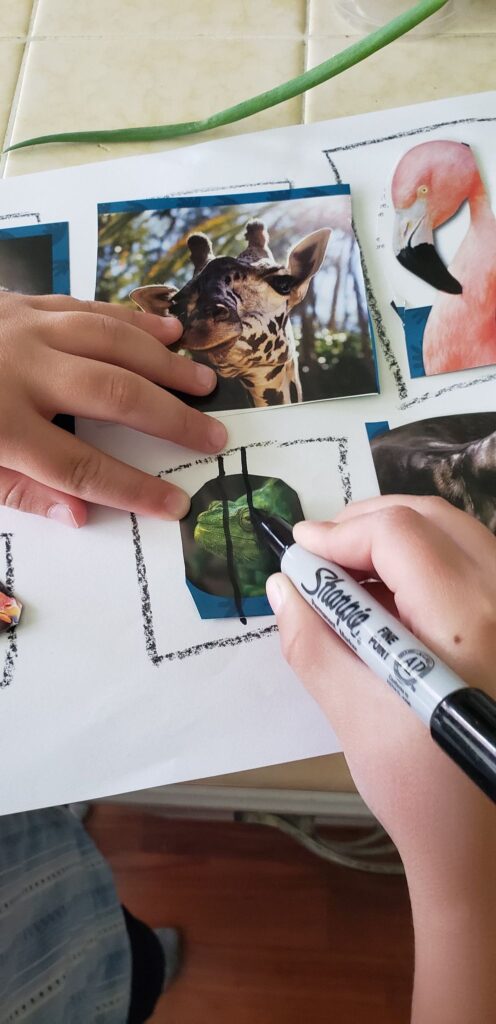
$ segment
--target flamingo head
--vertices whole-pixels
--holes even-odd
[[[393,242],[395,254],[400,263],[419,277],[440,290],[456,294],[462,293],[462,285],[451,275],[441,259],[434,245],[433,230],[450,219],[481,182],[476,162],[469,145],[451,141],[431,141],[419,145],[408,151],[399,162],[392,181],[392,197],[396,213]]]

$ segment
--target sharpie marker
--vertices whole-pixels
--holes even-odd
[[[369,668],[389,685],[417,714],[428,727],[434,740],[491,799],[496,802],[496,701],[479,689],[471,688],[411,633],[342,568],[307,551],[294,542],[291,526],[279,517],[269,516],[253,508],[252,517],[254,526],[263,544],[277,555],[280,561],[281,571],[289,577],[301,595]]]

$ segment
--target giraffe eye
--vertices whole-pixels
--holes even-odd
[[[273,289],[279,294],[284,295],[288,295],[291,291],[295,281],[291,275],[276,275],[268,279],[268,282]]]

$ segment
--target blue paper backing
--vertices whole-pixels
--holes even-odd
[[[274,202],[305,198],[314,198],[333,195],[350,195],[350,186],[339,184],[302,188],[264,191],[259,192],[185,197],[150,198],[141,200],[130,200],[121,202],[99,203],[98,208],[98,214],[124,212],[169,209],[177,207],[197,207],[217,205],[231,205]]]
[[[193,597],[198,611],[202,619],[226,618],[239,617],[239,613],[232,597],[212,595],[196,587],[186,578],[186,584]],[[242,597],[242,612],[245,617],[274,615],[265,594],[259,597]]]
[[[404,329],[410,375],[412,379],[426,376],[423,360],[423,339],[425,328],[432,306],[407,308],[400,306],[394,306],[402,321]]]
[[[388,421],[377,421],[375,422],[371,422],[365,423],[365,426],[369,443],[374,438],[379,435],[381,435],[389,431],[390,429]]]

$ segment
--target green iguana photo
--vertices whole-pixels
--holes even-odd
[[[230,534],[233,551],[233,559],[241,593],[245,597],[264,595],[267,576],[278,569],[274,557],[261,547],[252,525],[248,505],[247,497],[245,493],[238,498],[227,502]],[[222,500],[213,500],[204,511],[198,514],[194,531],[194,540],[201,549],[226,561],[227,555],[223,505]],[[293,524],[303,515],[296,494],[279,479],[269,478],[263,486],[252,493],[253,507],[278,515]]]

